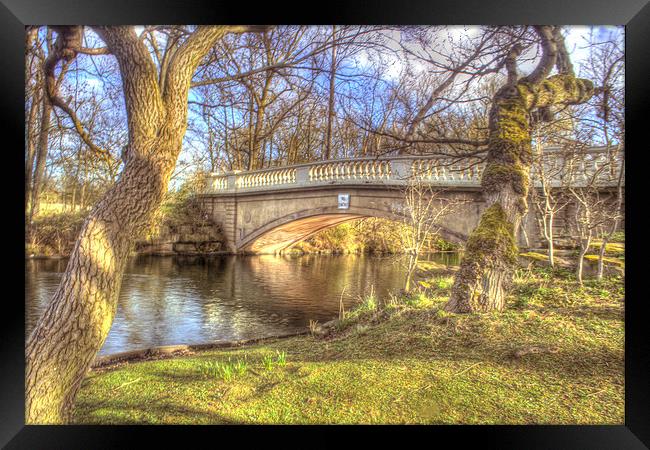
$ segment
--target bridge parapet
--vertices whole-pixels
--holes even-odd
[[[309,177],[309,181],[316,182],[343,181],[363,180],[364,181],[376,181],[389,180],[392,174],[391,165],[391,160],[385,159],[369,159],[359,159],[326,161],[311,165],[308,170]]]
[[[210,174],[204,195],[232,194],[241,191],[249,192],[319,186],[336,184],[347,185],[406,185],[413,177],[436,186],[451,187],[473,186],[479,188],[484,164],[478,159],[455,159],[437,156],[404,156],[400,157],[362,158],[324,161],[246,172],[236,172],[224,174]],[[623,162],[621,154],[614,156],[615,164],[610,164],[611,155],[605,147],[597,147],[581,153],[579,158],[565,159],[558,149],[545,149],[543,162],[544,170],[552,186],[567,185],[567,177],[573,186],[587,185],[594,179],[600,186],[616,185]],[[541,185],[534,168],[531,174],[537,186]]]
[[[270,186],[292,184],[296,182],[296,167],[292,168],[282,168],[260,171],[245,173],[240,175],[235,178],[235,186],[239,189],[262,188]],[[217,177],[218,181],[218,185],[223,186],[223,177]]]

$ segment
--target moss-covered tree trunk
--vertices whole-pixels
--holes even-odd
[[[515,233],[527,208],[529,177],[532,162],[531,113],[536,110],[548,111],[553,106],[583,103],[593,95],[594,87],[589,80],[577,79],[573,74],[560,32],[558,27],[536,27],[542,41],[543,55],[538,67],[527,77],[519,78],[514,67],[514,59],[519,53],[518,49],[506,64],[509,74],[507,83],[495,94],[489,116],[489,139],[487,160],[481,183],[487,205],[476,228],[469,237],[464,257],[456,277],[446,310],[463,313],[496,310],[502,310],[505,305],[505,293],[517,261],[518,251]],[[549,77],[550,71],[557,65],[559,73]]]

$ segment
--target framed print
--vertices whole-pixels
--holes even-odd
[[[24,194],[17,194],[14,176],[6,176],[8,240],[25,269],[24,301],[7,294],[4,333],[2,444],[9,448],[130,448],[133,437],[170,439],[190,424],[192,432],[286,441],[293,432],[326,433],[322,425],[364,425],[345,429],[380,436],[394,431],[433,440],[441,434],[464,444],[475,438],[496,448],[647,448],[650,442],[648,407],[648,357],[642,284],[643,174],[641,131],[647,108],[648,4],[639,0],[620,3],[512,2],[490,5],[475,1],[401,4],[390,1],[321,7],[317,16],[297,6],[236,7],[224,2],[99,3],[3,1],[3,82],[6,132],[19,142],[7,147],[6,175],[23,176],[14,166],[25,166]],[[20,264],[7,261],[7,281],[18,284]],[[259,435],[231,425],[267,425]]]

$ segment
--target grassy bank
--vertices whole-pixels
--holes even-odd
[[[534,423],[622,424],[624,419],[624,364],[623,278],[617,277],[579,287],[568,273],[540,269],[518,272],[507,312],[481,315],[454,315],[440,310],[450,291],[450,275],[430,279],[421,293],[393,299],[383,306],[370,298],[322,337],[306,336],[271,341],[248,347],[206,351],[175,358],[127,364],[113,369],[92,372],[83,383],[74,417],[77,423],[465,423],[525,424]]]

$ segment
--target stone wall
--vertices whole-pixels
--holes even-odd
[[[212,221],[198,218],[191,223],[173,224],[165,224],[161,226],[161,230],[159,236],[153,239],[140,241],[136,243],[135,249],[138,254],[151,255],[203,255],[224,252],[224,238],[220,226]]]

